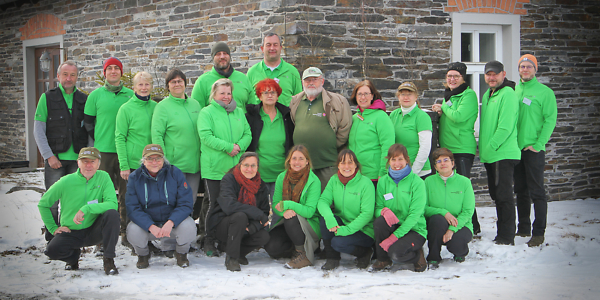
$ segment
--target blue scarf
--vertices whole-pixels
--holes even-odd
[[[410,166],[407,164],[403,169],[399,170],[394,170],[393,171],[391,167],[388,167],[388,173],[389,175],[394,181],[397,184],[403,179],[410,174],[412,170]]]

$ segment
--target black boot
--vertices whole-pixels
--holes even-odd
[[[136,267],[139,269],[144,269],[149,267],[149,262],[150,254],[144,256],[138,255],[138,262],[136,263]]]
[[[106,275],[116,275],[119,273],[114,263],[114,259],[112,258],[108,258],[104,257],[103,259],[104,269]]]
[[[353,255],[357,257],[356,261],[357,263],[357,267],[361,269],[364,269],[368,267],[371,261],[371,260],[373,253],[373,248],[371,247],[365,247],[355,246],[355,248],[352,254]]]
[[[323,270],[332,270],[338,267],[340,262],[340,253],[333,249],[331,245],[331,240],[327,240],[323,239],[325,255],[327,259],[327,260],[325,264],[320,268]]]

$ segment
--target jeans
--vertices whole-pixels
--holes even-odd
[[[516,227],[515,222],[516,217],[514,196],[513,193],[513,179],[514,169],[519,160],[506,159],[491,163],[485,163],[488,179],[489,194],[494,201],[496,206],[497,216],[497,233],[496,240],[505,243],[514,243],[514,239]]]
[[[527,150],[521,152],[521,161],[515,166],[514,177],[515,181],[514,188],[517,195],[518,231],[524,233],[531,233],[531,223],[530,218],[532,201],[533,201],[535,218],[533,224],[533,230],[532,235],[537,236],[544,236],[546,227],[547,217],[547,200],[544,187],[545,152],[541,151],[537,153],[532,151]]]
[[[358,231],[351,235],[345,236],[336,236],[335,233],[329,231],[326,226],[324,218],[320,216],[320,229],[322,234],[322,238],[324,241],[327,258],[339,259],[341,251],[343,253],[353,254],[358,246],[366,248],[373,246],[373,239],[369,236],[361,231]],[[336,217],[339,226],[344,226],[344,222],[337,216]]]

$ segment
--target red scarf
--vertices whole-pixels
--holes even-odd
[[[358,171],[358,168],[356,168],[354,173],[349,177],[347,177],[343,176],[339,170],[339,168],[337,174],[339,179],[343,185],[345,185],[351,180],[355,177]]]
[[[234,176],[236,180],[241,187],[238,197],[238,202],[254,206],[256,206],[256,194],[260,188],[261,182],[261,178],[258,171],[254,178],[250,179],[246,178],[241,172],[239,164],[233,170]]]

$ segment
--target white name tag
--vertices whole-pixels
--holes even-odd
[[[445,103],[449,106],[447,107],[450,107],[454,104],[450,101],[448,101]]]
[[[530,99],[526,98],[524,98],[523,101],[523,103],[529,106],[530,106],[532,101]]]
[[[387,201],[393,199],[394,197],[392,193],[389,193],[384,195],[384,199]]]
[[[98,200],[96,199],[91,201],[90,201],[86,204],[97,204],[98,202]]]

